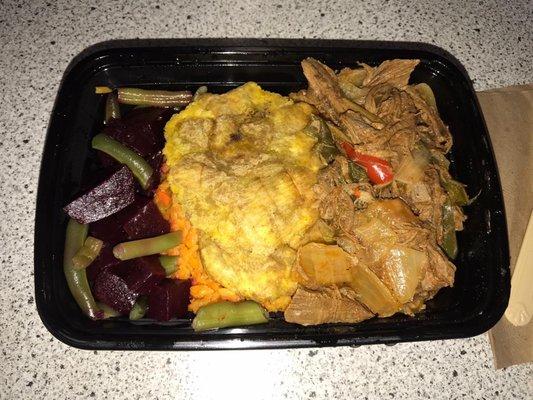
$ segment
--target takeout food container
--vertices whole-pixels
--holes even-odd
[[[499,176],[486,127],[469,77],[459,62],[443,50],[426,44],[391,42],[362,42],[356,41],[227,39],[177,40],[138,40],[105,42],[86,49],[71,62],[64,75],[50,120],[42,161],[37,202],[35,233],[35,298],[40,317],[50,332],[66,344],[85,349],[125,349],[154,350],[187,349],[273,348],[368,344],[467,337],[483,333],[498,321],[506,308],[510,291],[509,254],[506,223]],[[279,313],[268,324],[198,333],[193,332],[188,319],[175,320],[165,323],[143,320],[132,322],[127,317],[93,322],[82,314],[70,294],[63,275],[62,256],[67,218],[61,208],[79,191],[83,169],[91,167],[94,155],[90,148],[90,139],[101,129],[105,98],[94,94],[95,85],[194,90],[206,84],[211,92],[223,92],[248,81],[255,81],[265,89],[285,94],[307,86],[299,62],[306,57],[313,57],[333,68],[354,67],[360,61],[374,66],[389,58],[416,58],[422,61],[411,76],[411,83],[425,82],[432,87],[442,119],[450,127],[454,143],[450,156],[452,175],[465,184],[471,197],[477,196],[473,204],[464,209],[468,217],[464,232],[458,232],[459,253],[455,263],[457,267],[455,287],[442,289],[427,305],[427,309],[414,317],[398,315],[382,319],[375,318],[356,324],[333,324],[305,327],[285,322]]]

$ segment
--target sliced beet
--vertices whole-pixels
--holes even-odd
[[[163,163],[164,157],[161,149],[159,151],[150,157],[147,161],[154,170],[155,171],[159,172],[160,169]]]
[[[105,218],[90,224],[89,231],[90,235],[110,244],[114,245],[128,240],[128,234],[123,230],[123,225],[144,206],[149,199],[136,194],[134,202],[122,210]]]
[[[187,312],[187,308],[189,303],[191,282],[188,280],[182,280],[164,279],[161,283],[154,288],[148,297],[148,308],[147,317],[162,321],[167,321],[173,318],[181,318],[185,316]]]
[[[89,234],[107,243],[114,245],[118,243],[126,241],[130,239],[127,232],[124,229],[124,225],[137,216],[146,205],[152,201],[151,199],[140,195],[136,195],[134,202],[124,209],[103,219],[90,224]]]
[[[114,267],[118,265],[121,261],[114,257],[112,250],[113,246],[105,243],[102,248],[97,258],[88,266],[86,270],[88,279],[91,284],[95,284],[94,283],[99,275],[105,273],[110,272]]]
[[[86,224],[100,220],[123,209],[133,202],[135,198],[135,180],[130,170],[125,166],[123,166],[93,188],[82,195],[64,207],[64,211],[72,218],[81,223]]]
[[[150,293],[154,287],[164,279],[166,275],[164,270],[160,263],[158,255],[142,257],[131,260],[128,264],[123,267],[121,265],[119,275],[124,279],[127,284],[129,289],[141,295],[146,295]]]
[[[150,178],[148,187],[147,191],[149,195],[153,195],[153,194],[159,185],[161,181],[161,167],[164,161],[164,157],[162,151],[160,150],[149,158],[147,161],[152,168],[154,172],[151,178]]]
[[[115,139],[136,152],[140,155],[146,158],[156,153],[163,148],[164,142],[164,137],[163,130],[166,123],[174,111],[168,109],[149,107],[134,109],[127,114],[123,118],[111,121],[101,132]]]
[[[170,226],[167,220],[164,219],[158,208],[152,200],[148,200],[142,207],[138,208],[134,214],[123,224],[123,228],[130,240],[140,239],[157,236],[170,232]]]
[[[138,296],[138,294],[129,289],[125,280],[121,277],[114,273],[106,272],[106,273],[99,274],[94,283],[92,290],[95,298],[105,304],[109,306],[121,314],[128,314],[135,302]]]
[[[89,229],[89,235],[99,239],[111,245],[114,245],[127,240],[127,234],[123,229],[123,225],[127,218],[127,211],[136,204],[134,202],[123,210],[116,213],[105,218],[90,224]]]

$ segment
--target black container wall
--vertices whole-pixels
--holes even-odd
[[[334,345],[354,345],[465,337],[482,333],[494,325],[504,312],[509,296],[509,255],[504,209],[498,173],[486,128],[470,81],[463,67],[449,54],[433,46],[411,43],[301,40],[210,40],[175,40],[112,41],[93,46],[75,58],[65,73],[50,121],[42,162],[37,203],[35,234],[35,286],[37,307],[42,320],[53,335],[71,346],[90,349],[195,349],[274,348]],[[80,188],[82,172],[91,161],[90,140],[102,126],[104,98],[93,93],[95,85],[196,90],[200,85],[207,85],[212,92],[222,92],[248,81],[256,81],[265,89],[285,94],[307,86],[299,64],[307,56],[315,57],[333,68],[354,67],[359,61],[374,65],[388,58],[414,58],[422,60],[411,77],[412,83],[426,82],[434,89],[441,116],[452,132],[454,144],[450,157],[452,175],[466,184],[471,195],[479,194],[476,201],[465,209],[468,216],[464,232],[458,233],[459,249],[455,287],[442,290],[428,305],[427,310],[413,318],[399,315],[383,319],[372,319],[356,325],[341,324],[304,327],[286,323],[278,316],[265,325],[201,333],[192,332],[189,320],[176,320],[164,324],[147,321],[131,322],[127,319],[92,321],[83,316],[69,293],[62,271],[62,258],[66,221],[62,208]]]

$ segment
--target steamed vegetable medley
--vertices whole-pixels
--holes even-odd
[[[389,60],[376,67],[365,65],[336,72],[311,57],[301,63],[309,87],[287,97],[263,90],[253,81],[223,94],[211,94],[203,87],[192,93],[97,87],[96,93],[106,96],[105,128],[91,140],[101,167],[86,180],[88,189],[64,208],[70,218],[65,238],[64,273],[73,297],[87,317],[97,319],[126,315],[132,320],[148,317],[160,321],[193,317],[192,326],[196,331],[268,322],[270,312],[283,312],[285,321],[298,324],[349,323],[401,313],[414,316],[441,288],[453,285],[457,250],[456,230],[462,230],[465,217],[461,207],[470,203],[463,185],[451,177],[446,156],[452,145],[451,134],[440,118],[432,89],[426,84],[408,85],[409,79],[419,60]],[[136,106],[121,117],[124,105]]]

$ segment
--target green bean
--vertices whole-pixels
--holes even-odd
[[[443,212],[442,218],[443,234],[441,246],[446,253],[451,259],[455,259],[457,255],[458,251],[457,239],[456,237],[454,215],[454,207],[449,199],[444,203],[442,212]]]
[[[203,331],[213,329],[236,326],[259,324],[268,322],[268,312],[261,306],[257,303],[252,301],[246,301],[235,303],[224,301],[207,305],[199,309],[196,316],[192,322],[192,326],[195,331]]]
[[[119,119],[120,117],[120,107],[118,102],[117,95],[114,93],[109,93],[106,100],[105,113],[105,122],[106,124],[113,119]]]
[[[103,311],[97,305],[92,295],[85,271],[84,269],[78,270],[74,268],[72,260],[74,256],[83,245],[88,231],[88,225],[80,224],[74,220],[70,219],[67,226],[63,260],[63,270],[70,291],[76,302],[83,312],[92,319],[99,319],[103,317]]]
[[[146,297],[142,296],[143,297],[139,297],[131,310],[129,314],[129,319],[132,320],[138,320],[142,318],[143,318],[146,313],[148,305],[148,302]]]
[[[187,105],[192,99],[192,95],[190,91],[174,91],[154,90],[150,90],[134,88],[118,88],[118,100],[120,103],[132,105],[144,105],[158,107],[171,107]]]
[[[453,204],[461,206],[469,205],[469,199],[463,184],[457,181],[452,179],[448,179],[443,182],[443,185],[446,190],[449,197],[452,203]]]
[[[109,306],[103,303],[99,302],[97,302],[97,304],[102,311],[103,313],[103,317],[101,318],[106,319],[116,317],[120,315],[120,313]]]
[[[117,245],[113,248],[113,253],[115,257],[121,260],[126,260],[160,253],[178,245],[181,242],[182,236],[181,232],[173,232],[159,236],[150,238],[121,243]]]
[[[169,276],[175,273],[177,269],[177,266],[179,258],[178,256],[170,256],[164,255],[166,256],[161,256],[160,255],[159,260],[162,266],[165,270],[167,276]]]
[[[100,133],[93,138],[92,143],[92,147],[109,155],[119,162],[126,165],[137,179],[141,185],[143,189],[147,189],[150,183],[150,179],[153,174],[153,169],[144,159],[132,150],[110,137],[102,133]]]
[[[76,269],[83,269],[89,266],[96,258],[99,254],[103,245],[102,241],[93,237],[89,236],[85,241],[83,246],[78,250],[72,260],[73,267]]]

